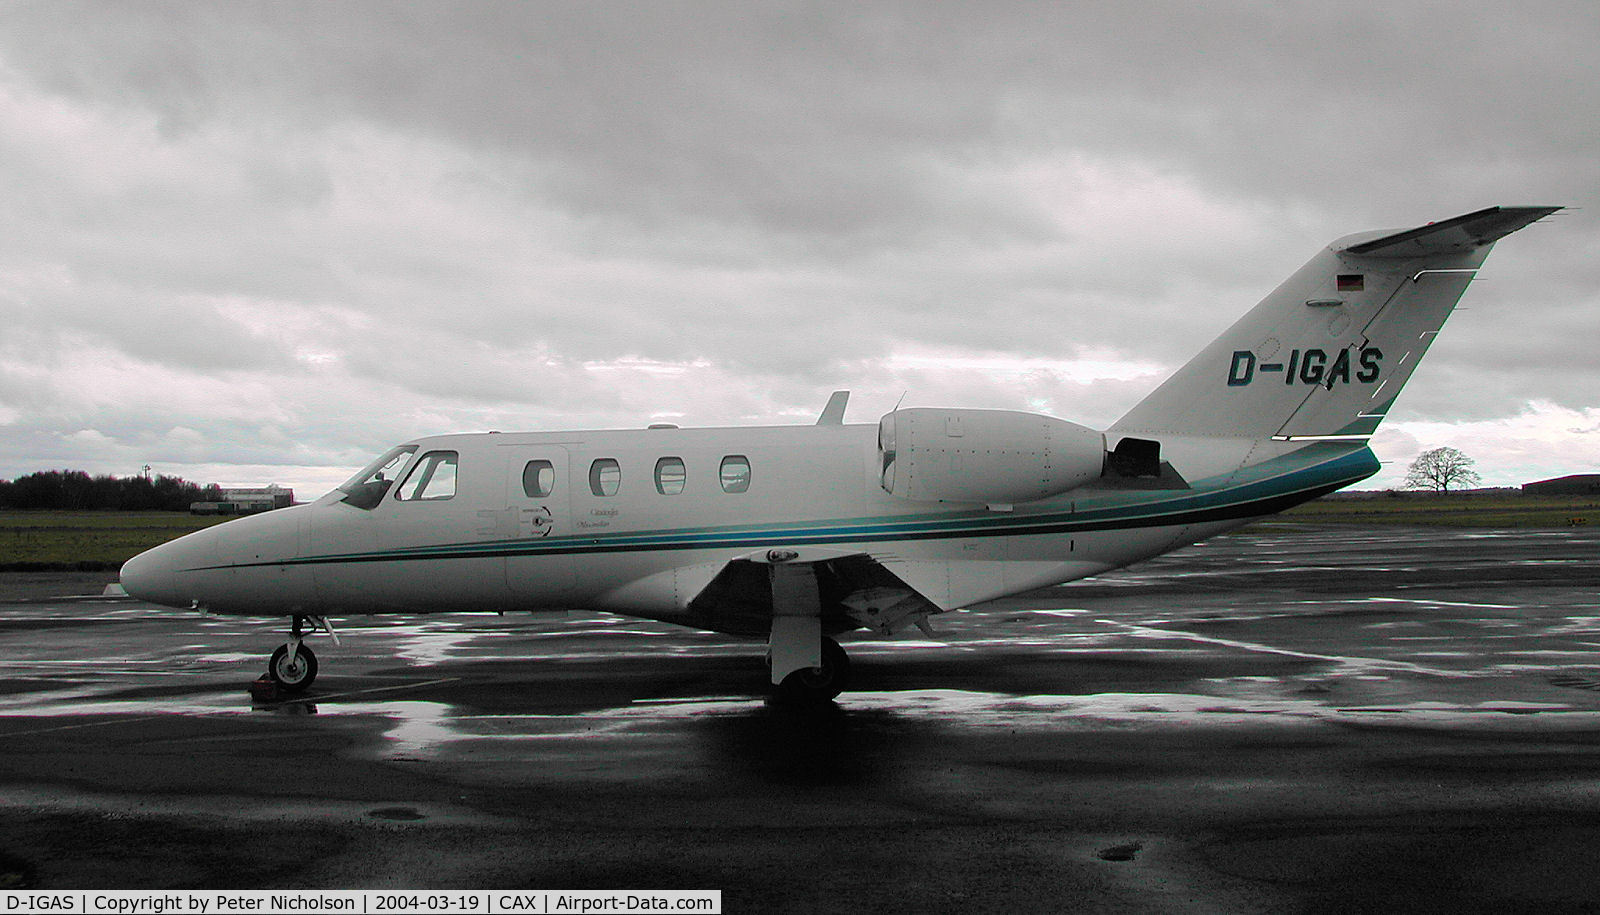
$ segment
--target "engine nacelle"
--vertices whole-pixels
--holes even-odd
[[[1100,477],[1106,461],[1104,434],[1086,427],[1043,415],[993,410],[914,408],[887,413],[880,421],[879,438],[881,485],[889,493],[909,500],[977,503],[1005,505],[1035,501],[1081,486]]]

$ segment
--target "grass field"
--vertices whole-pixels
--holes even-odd
[[[115,570],[125,561],[145,549],[225,520],[217,517],[203,517],[177,512],[140,512],[0,511],[0,571]]]
[[[1524,495],[1517,491],[1439,494],[1408,492],[1389,493],[1360,497],[1346,495],[1324,498],[1292,509],[1266,522],[1281,521],[1320,524],[1346,524],[1491,528],[1561,528],[1581,524],[1600,524],[1600,495],[1546,496]]]
[[[40,512],[0,511],[0,571],[113,571],[140,551],[227,519],[168,512]],[[1452,494],[1404,493],[1326,498],[1295,508],[1260,524],[1288,523],[1469,527],[1474,528],[1562,528],[1578,524],[1600,524],[1600,496],[1525,496],[1517,492]]]

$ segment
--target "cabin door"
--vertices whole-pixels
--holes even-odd
[[[507,482],[508,503],[517,523],[516,541],[507,553],[506,564],[507,583],[514,596],[530,610],[542,605],[558,607],[572,592],[576,579],[574,558],[563,553],[561,546],[572,537],[568,453],[560,446],[507,446],[509,478]]]

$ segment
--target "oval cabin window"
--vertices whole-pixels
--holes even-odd
[[[592,493],[596,496],[607,497],[616,495],[620,488],[621,471],[619,463],[614,459],[596,459],[591,465],[589,473],[589,480]]]
[[[528,461],[524,469],[522,478],[525,495],[530,498],[546,498],[553,492],[555,477],[553,463],[547,460]]]
[[[663,457],[657,461],[655,469],[655,485],[658,492],[663,495],[676,495],[683,493],[686,483],[686,468],[682,459],[678,457]]]
[[[742,493],[748,490],[751,477],[751,467],[748,458],[742,455],[730,455],[722,459],[719,475],[722,489],[729,493]]]

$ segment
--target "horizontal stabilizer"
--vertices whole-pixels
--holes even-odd
[[[1344,252],[1354,255],[1380,257],[1410,257],[1463,252],[1490,244],[1561,209],[1557,206],[1535,207],[1493,207],[1349,246]]]

